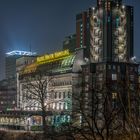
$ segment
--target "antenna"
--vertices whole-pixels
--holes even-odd
[[[31,52],[32,51],[31,48],[31,40],[29,43],[29,51]]]

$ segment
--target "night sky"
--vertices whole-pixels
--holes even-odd
[[[5,52],[15,50],[25,50],[29,51],[31,46],[32,51],[35,51],[40,54],[45,53],[49,53],[62,48],[62,42],[65,36],[75,33],[75,16],[82,11],[88,9],[88,8],[96,5],[96,0],[0,0],[0,79],[4,78],[4,62]],[[134,28],[135,34],[134,38],[135,40],[134,46],[135,51],[135,55],[140,59],[140,53],[139,55],[140,50],[139,46],[140,40],[140,0],[124,0],[125,4],[134,6],[134,14],[135,18],[134,22],[135,30]]]

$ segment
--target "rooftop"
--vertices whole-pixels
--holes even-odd
[[[37,54],[36,52],[25,51],[13,50],[15,51],[7,52],[6,55],[9,56],[13,56],[17,55],[22,56],[33,56]]]

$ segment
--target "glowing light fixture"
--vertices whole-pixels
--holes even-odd
[[[122,6],[123,10],[125,7],[123,4]]]

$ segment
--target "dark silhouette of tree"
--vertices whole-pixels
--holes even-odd
[[[34,76],[32,75],[24,78],[24,85],[23,98],[25,97],[25,102],[27,102],[29,103],[24,106],[27,108],[29,108],[34,107],[38,109],[36,110],[41,112],[42,122],[43,132],[45,138],[47,134],[47,129],[46,125],[47,126],[46,122],[47,110],[47,100],[49,97],[49,93],[48,86],[53,83],[51,83],[53,78],[53,76],[48,75],[44,75],[44,73],[40,72],[39,72],[34,75]]]
[[[65,129],[65,133],[69,134],[69,136],[73,136],[73,139],[77,137],[81,137],[81,139],[83,138],[86,140],[95,140],[99,139],[106,140],[113,139],[114,133],[118,132],[116,131],[121,131],[122,125],[122,120],[119,118],[122,111],[122,107],[118,107],[117,105],[119,101],[117,99],[117,93],[112,93],[110,89],[107,85],[104,84],[101,89],[97,88],[94,89],[88,93],[88,98],[87,96],[84,92],[73,94],[73,109],[71,117],[72,118],[71,123],[62,125]]]

